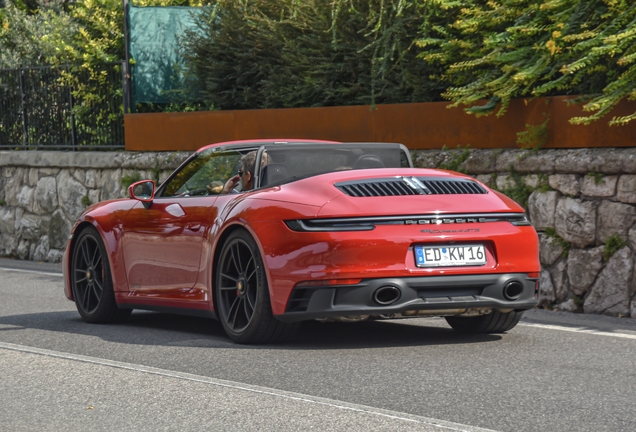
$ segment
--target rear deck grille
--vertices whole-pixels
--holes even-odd
[[[426,177],[399,177],[387,179],[369,179],[336,183],[335,186],[349,196],[358,197],[393,196],[443,194],[486,194],[487,192],[482,186],[475,182],[470,180],[458,179],[449,180]]]
[[[445,181],[443,180],[428,180],[424,178],[418,178],[418,180],[428,188],[432,194],[484,194],[487,192],[480,185],[472,181],[460,180]]]
[[[387,196],[417,195],[418,192],[409,187],[403,180],[379,180],[374,181],[368,181],[345,184],[343,183],[335,185],[348,195],[356,197]]]

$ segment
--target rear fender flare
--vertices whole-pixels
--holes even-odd
[[[121,235],[121,231],[118,227],[114,227],[110,231],[105,231],[98,220],[89,215],[86,215],[78,220],[72,231],[68,247],[68,273],[70,276],[72,261],[72,257],[77,237],[86,227],[91,226],[97,230],[102,240],[107,251],[107,256],[111,273],[114,292],[128,292],[128,286],[124,262],[120,246]]]

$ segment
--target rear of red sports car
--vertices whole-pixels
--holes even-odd
[[[335,172],[288,183],[255,196],[263,215],[272,214],[272,208],[292,208],[294,215],[282,221],[256,217],[251,225],[261,245],[269,278],[273,312],[277,319],[288,322],[317,318],[342,317],[444,315],[457,330],[497,332],[507,330],[516,324],[522,312],[537,305],[539,266],[538,236],[518,204],[469,177],[445,171],[416,169],[378,169]],[[308,206],[305,211],[294,207],[300,203]]]

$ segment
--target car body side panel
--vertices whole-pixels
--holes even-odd
[[[198,301],[207,300],[207,290],[195,285],[199,277],[202,248],[210,226],[216,217],[215,196],[165,199],[156,199],[149,208],[145,208],[140,201],[128,214],[124,226],[123,249],[128,279],[131,289],[130,296],[146,296]]]

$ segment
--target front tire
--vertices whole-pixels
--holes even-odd
[[[115,300],[109,263],[104,245],[97,230],[92,227],[87,227],[79,235],[74,243],[71,265],[71,273],[70,277],[73,295],[77,309],[84,321],[91,323],[105,323],[116,322],[126,319],[131,313],[132,309],[120,309]]]
[[[456,331],[467,334],[502,333],[514,328],[522,317],[524,311],[514,311],[507,313],[502,313],[494,309],[490,314],[474,317],[449,316],[445,318],[448,324]]]
[[[278,321],[272,314],[268,285],[261,255],[254,239],[245,230],[237,230],[230,235],[221,250],[217,264],[215,282],[215,297],[217,309],[217,315],[227,335],[236,342],[245,344],[266,343],[281,341],[290,337],[296,332],[299,324],[289,324]]]

